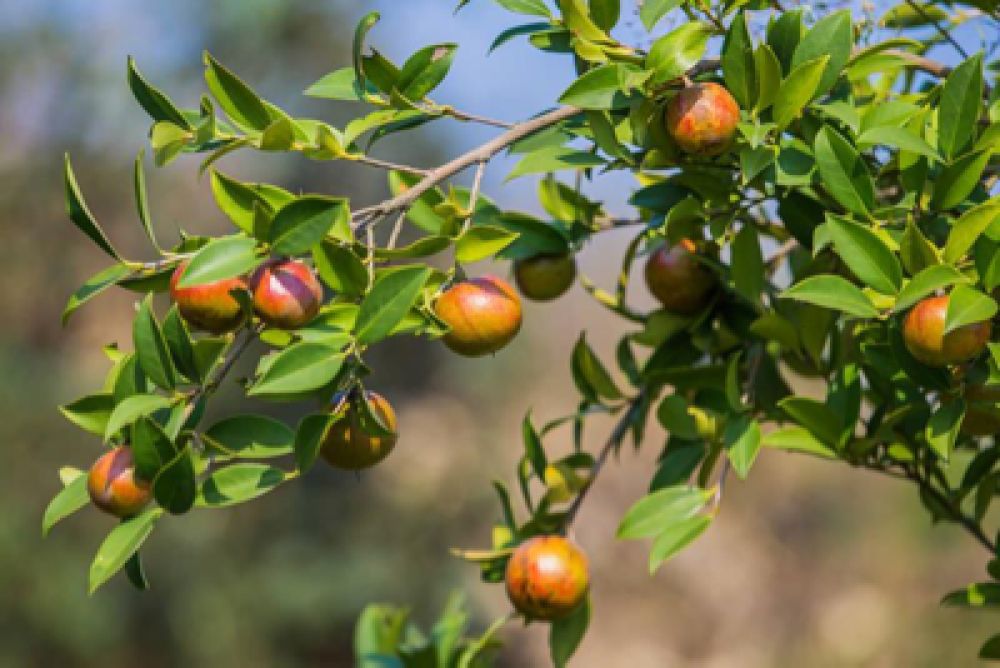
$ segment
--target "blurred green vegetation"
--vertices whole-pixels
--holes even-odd
[[[496,509],[488,481],[510,477],[518,451],[518,418],[531,405],[547,418],[568,410],[573,397],[565,357],[579,329],[588,328],[597,347],[614,340],[607,320],[577,292],[548,311],[530,305],[522,338],[496,360],[457,362],[432,343],[413,341],[385,345],[371,361],[377,372],[371,384],[397,404],[405,437],[386,464],[360,478],[318,468],[305,479],[251,505],[164,522],[144,552],[153,591],[139,595],[121,577],[90,599],[85,590],[88,561],[112,522],[94,512],[81,512],[41,540],[40,520],[62,464],[88,465],[101,445],[61,419],[55,407],[100,384],[106,366],[99,346],[117,340],[127,344],[132,294],[103,295],[60,330],[58,317],[69,293],[105,261],[63,218],[61,152],[69,150],[92,208],[115,240],[137,258],[144,242],[131,205],[131,159],[144,142],[148,118],[132,101],[124,81],[125,55],[133,52],[147,76],[181,100],[195,100],[201,84],[200,50],[206,47],[278,103],[340,122],[345,111],[295,96],[323,73],[346,62],[353,20],[371,5],[447,18],[453,4],[439,0],[376,3],[250,0],[155,3],[0,0],[0,256],[6,277],[0,350],[0,441],[7,454],[0,475],[0,666],[350,666],[354,619],[367,602],[408,604],[426,628],[457,585],[470,592],[478,631],[506,610],[501,588],[478,585],[476,570],[448,556],[447,547],[485,544]],[[935,607],[940,594],[979,576],[982,555],[955,529],[932,529],[908,489],[822,463],[767,454],[748,485],[731,484],[718,527],[652,581],[645,571],[645,546],[615,543],[612,533],[621,513],[645,486],[662,436],[652,431],[646,449],[609,468],[582,515],[577,538],[590,551],[595,571],[595,619],[575,666],[831,666],[968,666],[989,619]],[[371,202],[383,195],[385,176],[374,170],[268,157],[256,163],[234,158],[221,166],[245,178],[265,178],[295,190],[332,192]],[[192,160],[181,160],[165,170],[149,171],[151,202],[162,234],[176,227],[219,231],[224,225]],[[502,666],[544,666],[544,631],[510,628]],[[385,157],[431,166],[452,150],[439,134],[387,144]],[[611,280],[615,270],[601,261],[617,249],[584,252],[583,267],[598,280]],[[233,396],[223,394],[211,409],[221,416],[239,410]],[[281,405],[268,410],[291,422],[305,409]],[[490,85],[517,87],[524,69]],[[589,435],[600,442],[599,421]]]

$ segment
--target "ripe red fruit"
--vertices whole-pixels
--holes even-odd
[[[450,330],[443,338],[444,343],[454,352],[467,356],[480,356],[498,351],[513,339],[520,329],[522,316],[520,299],[509,284],[496,277],[486,276],[467,280],[456,284],[440,295],[435,306],[436,315],[449,326]]]
[[[262,321],[272,327],[288,330],[297,329],[307,324],[318,314],[323,298],[322,287],[313,270],[306,264],[298,260],[272,260],[259,267],[254,273],[250,281],[255,311]]]
[[[521,294],[530,299],[537,301],[549,301],[557,298],[566,292],[572,285],[576,276],[576,262],[570,254],[543,254],[515,261],[514,266],[515,281]]]
[[[238,328],[244,321],[244,314],[239,302],[230,292],[235,291],[245,291],[249,288],[244,278],[236,277],[184,288],[177,287],[180,278],[187,266],[187,261],[178,266],[171,277],[170,286],[170,294],[173,301],[177,306],[182,317],[196,327],[214,334],[221,334]]]
[[[568,616],[584,601],[589,588],[589,568],[586,556],[576,545],[560,535],[535,536],[521,544],[515,549],[508,562],[505,579],[507,593],[511,602],[518,611],[532,619],[549,621]]]
[[[903,336],[906,347],[917,360],[929,366],[942,367],[970,360],[983,352],[990,338],[992,328],[989,321],[967,324],[945,335],[944,329],[949,299],[947,295],[926,298],[916,304],[907,315],[903,327]]]
[[[686,153],[707,157],[719,155],[727,151],[732,143],[740,117],[740,109],[732,95],[721,85],[714,83],[698,83],[683,89],[668,102],[666,110],[666,128],[679,147]]]
[[[136,478],[133,456],[130,448],[126,446],[119,446],[101,456],[90,469],[87,482],[88,493],[95,506],[108,513],[121,518],[130,517],[140,512],[148,503],[152,496],[149,482]]]
[[[346,399],[349,403],[345,414],[330,430],[321,447],[320,454],[330,464],[335,467],[348,470],[359,470],[373,466],[387,457],[394,447],[398,439],[395,411],[384,397],[374,391],[365,391],[365,397],[382,424],[394,433],[387,435],[377,435],[366,432],[363,428],[364,407],[360,396],[353,396]],[[341,393],[334,397],[332,405],[337,406],[343,397]]]
[[[699,312],[708,304],[717,285],[716,275],[696,258],[697,248],[691,240],[685,239],[673,246],[662,246],[650,255],[645,266],[645,279],[649,290],[663,306],[669,312],[681,315],[689,315]]]
[[[963,396],[966,402],[966,412],[960,430],[962,434],[975,437],[992,435],[1000,433],[1000,409],[997,408],[997,404],[1000,400],[1000,387],[988,387],[984,385],[968,385]]]

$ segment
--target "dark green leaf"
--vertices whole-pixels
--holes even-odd
[[[280,255],[297,255],[307,252],[314,246],[335,230],[339,232],[338,237],[342,237],[345,232],[349,235],[349,212],[346,200],[315,195],[301,196],[278,211],[271,225],[269,235],[273,253]]]
[[[198,494],[197,503],[198,507],[224,507],[252,500],[269,492],[286,480],[286,473],[269,465],[253,463],[238,463],[218,469],[202,483]]]
[[[295,434],[287,425],[272,418],[262,415],[248,414],[230,417],[217,422],[202,434],[202,439],[214,455],[226,458],[245,458],[249,459],[278,457],[290,454],[295,440]]]
[[[565,668],[581,642],[587,630],[591,616],[591,605],[590,598],[588,597],[569,615],[556,620],[550,626],[549,640],[550,654],[555,668]]]
[[[149,294],[142,302],[133,324],[133,339],[136,353],[139,363],[147,377],[162,389],[171,390],[176,386],[176,374],[167,343],[152,310],[152,294]]]
[[[874,207],[874,184],[873,179],[861,156],[843,137],[829,126],[825,126],[817,135],[814,146],[816,161],[824,186],[831,196],[849,211],[864,216]]]
[[[423,266],[408,266],[394,269],[383,274],[376,280],[371,290],[362,302],[354,330],[358,342],[362,344],[370,344],[385,338],[403,320],[417,300],[430,274],[430,269]]]
[[[64,158],[64,171],[66,206],[67,213],[73,223],[96,244],[109,255],[116,260],[122,259],[107,238],[88,208],[81,193],[71,166],[69,155],[67,153]]]
[[[839,216],[828,214],[827,219],[827,228],[837,253],[854,274],[865,283],[879,292],[889,295],[897,294],[902,282],[902,270],[899,261],[878,235],[865,226]]]
[[[963,62],[949,74],[942,89],[938,117],[938,146],[943,156],[948,159],[961,154],[965,148],[971,144],[981,111],[983,92],[982,55],[976,55]]]

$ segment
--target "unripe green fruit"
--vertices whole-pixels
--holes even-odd
[[[264,323],[278,329],[293,330],[303,327],[316,317],[322,304],[323,296],[322,287],[313,270],[306,264],[298,260],[272,260],[259,267],[254,273],[250,281],[255,312]]]
[[[916,304],[907,315],[903,327],[903,336],[906,347],[914,358],[929,366],[942,367],[967,361],[976,357],[984,351],[991,335],[991,324],[987,321],[965,325],[945,335],[944,330],[949,299],[946,295],[926,298]]]
[[[120,518],[130,517],[139,513],[148,503],[152,496],[150,484],[136,477],[132,452],[128,446],[119,446],[101,456],[90,469],[87,481],[87,489],[93,504],[105,512]]]
[[[518,546],[511,555],[506,568],[505,581],[508,597],[516,609],[530,619],[550,621],[568,616],[585,600],[589,587],[589,568],[586,556],[577,546],[562,536],[548,535],[533,537]]]
[[[455,352],[465,356],[481,356],[498,351],[510,342],[520,329],[522,317],[520,299],[512,287],[501,279],[489,276],[467,280],[455,284],[440,296],[435,305],[435,313],[451,329],[443,338],[445,345]]]
[[[363,428],[364,407],[359,404],[362,400],[361,396],[349,397],[345,415],[331,427],[321,447],[320,454],[331,465],[337,468],[356,471],[373,466],[387,457],[398,441],[396,415],[391,406],[384,397],[374,391],[365,391],[365,397],[380,420],[392,433],[388,435],[377,435],[368,433]],[[331,404],[337,406],[343,398],[343,394],[337,394]]]
[[[240,276],[185,288],[178,287],[179,280],[187,266],[187,261],[179,265],[171,276],[170,285],[170,297],[177,306],[181,316],[188,322],[199,329],[215,334],[220,334],[234,330],[244,322],[245,316],[239,301],[232,295],[232,291],[248,291],[247,281]]]
[[[716,275],[696,258],[697,250],[695,245],[691,240],[686,239],[672,246],[662,246],[649,256],[644,273],[648,289],[667,311],[680,315],[692,315],[702,310],[709,303],[717,285]]]
[[[729,149],[735,136],[740,117],[740,109],[732,95],[721,85],[714,83],[698,83],[683,89],[668,102],[666,110],[666,126],[669,134],[683,151],[690,154],[708,157],[720,155]]]
[[[564,294],[572,285],[576,276],[576,264],[574,258],[568,254],[557,255],[545,254],[514,261],[514,273],[517,286],[522,295],[536,301],[547,301],[555,299]]]

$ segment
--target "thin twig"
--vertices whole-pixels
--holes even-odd
[[[515,124],[459,110],[449,106],[439,108],[446,115],[463,122],[473,122],[495,127],[506,129],[512,128]]]
[[[644,401],[644,395],[641,393],[630,401],[623,416],[616,424],[611,434],[599,453],[592,467],[589,478],[580,490],[564,516],[563,523],[563,529],[568,531],[594,483],[605,464],[611,453],[619,447],[632,424],[637,411]]]
[[[391,162],[363,155],[352,158],[353,161],[361,164],[392,171],[396,171],[410,174],[418,176],[425,176],[430,173],[430,170]]]
[[[387,249],[394,249],[395,247],[404,224],[406,216],[406,211],[400,213],[394,225],[387,244]]]
[[[515,125],[499,136],[462,155],[430,171],[423,179],[395,197],[374,206],[356,211],[352,221],[352,227],[357,230],[370,224],[369,218],[384,216],[407,208],[423,194],[440,183],[475,164],[488,161],[498,153],[517,141],[545,128],[568,119],[581,112],[578,108],[568,106],[559,108],[527,121]]]
[[[477,165],[470,193],[468,206],[469,214],[463,223],[462,234],[468,229],[471,224],[473,216],[475,212],[487,163],[486,161],[480,161]]]
[[[907,4],[916,12],[928,23],[932,25],[938,33],[956,49],[963,59],[968,59],[969,55],[959,42],[956,41],[953,36],[949,33],[932,17],[918,4],[912,0],[905,0]]]

